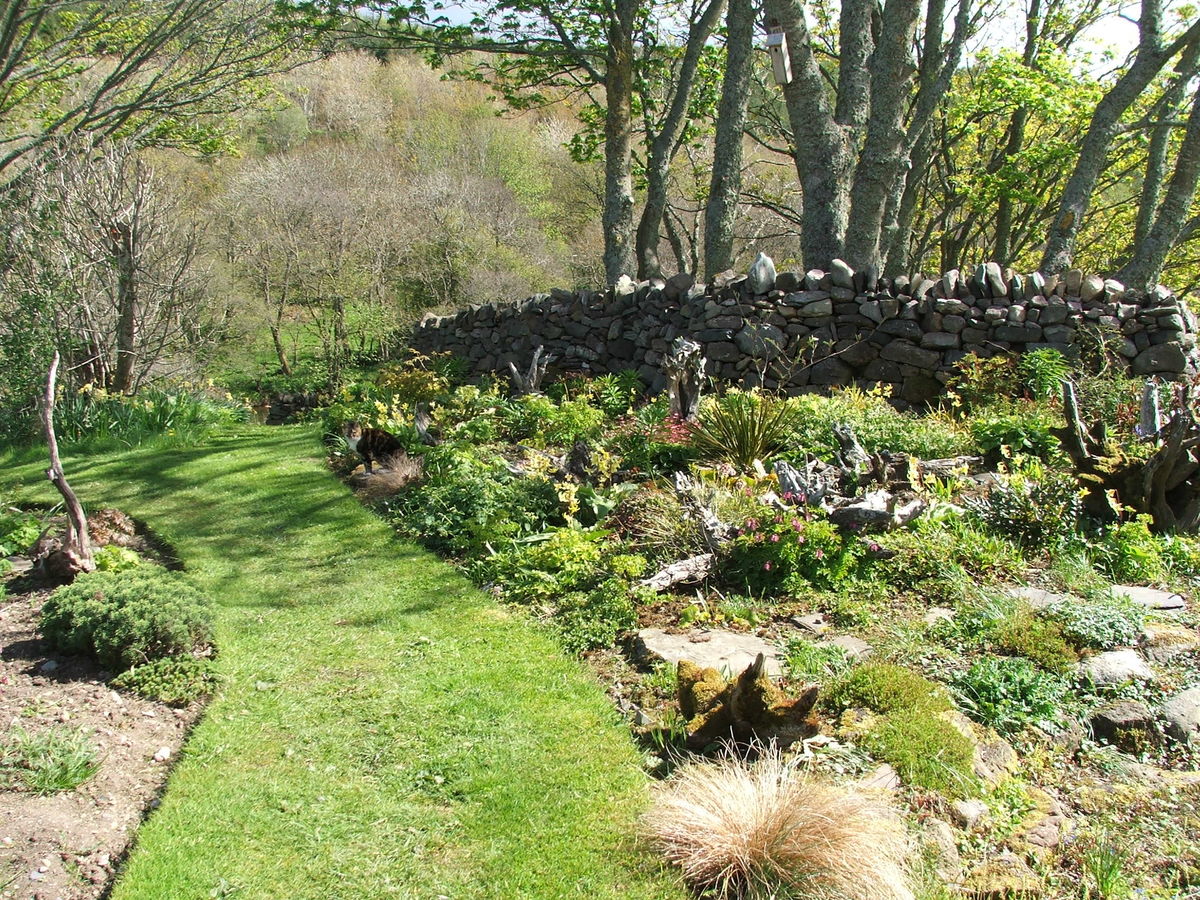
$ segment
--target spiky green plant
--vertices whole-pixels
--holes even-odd
[[[769,397],[754,392],[731,391],[702,408],[699,422],[692,433],[691,440],[702,459],[715,462],[726,462],[744,470],[751,468],[756,460],[765,460],[785,446],[788,439],[800,424],[800,414],[786,399]]]

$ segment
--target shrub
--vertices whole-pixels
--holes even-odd
[[[554,623],[564,646],[568,651],[578,653],[591,649],[612,646],[620,633],[635,628],[637,624],[636,608],[628,582],[618,578],[607,579],[589,592],[576,592],[564,595],[558,599]]]
[[[895,814],[877,799],[805,777],[794,763],[784,762],[778,750],[770,750],[751,764],[733,760],[684,764],[655,791],[655,804],[642,820],[650,840],[670,862],[679,867],[687,884],[718,898],[746,898],[750,900],[851,897],[861,900],[911,900],[904,867],[909,852],[903,828]]]
[[[107,445],[134,446],[151,439],[162,437],[177,443],[186,443],[200,439],[215,426],[248,420],[250,410],[227,395],[217,396],[203,389],[187,384],[167,389],[149,387],[135,395],[110,394],[89,384],[77,392],[64,394],[55,407],[56,434],[63,445]]]
[[[612,544],[605,545],[606,532],[562,528],[530,541],[517,544],[471,565],[471,573],[478,581],[498,587],[507,601],[533,607],[550,616],[566,647],[575,652],[613,644],[618,634],[636,625],[636,603],[647,601],[650,597],[629,582],[645,573],[646,560],[637,554],[614,553]]]
[[[1074,534],[1082,507],[1078,484],[1070,474],[1048,471],[1031,475],[1013,474],[1003,477],[1000,483],[994,486],[985,500],[972,502],[969,506],[987,527],[1025,547],[1051,549],[1061,546]]]
[[[797,411],[786,399],[774,398],[757,393],[732,390],[721,397],[712,399],[702,407],[697,425],[692,430],[691,441],[702,460],[728,463],[743,470],[751,469],[755,461],[764,461],[782,449],[800,423]]]
[[[592,406],[587,398],[565,399],[559,404],[545,395],[531,394],[515,398],[500,411],[509,439],[516,441],[531,440],[535,443],[562,446],[569,446],[579,439],[594,439],[601,436],[607,418],[602,410]]]
[[[210,648],[212,635],[211,602],[181,577],[157,567],[142,566],[122,572],[97,572],[78,577],[74,583],[57,589],[46,602],[41,613],[41,632],[48,642],[61,652],[92,654],[104,667],[117,671],[165,657],[189,655]]]
[[[1018,397],[1021,393],[1016,360],[1013,356],[1001,355],[986,358],[971,353],[956,364],[954,373],[947,387],[952,404],[964,411],[973,411],[993,403]]]
[[[805,395],[789,401],[797,411],[798,420],[787,446],[787,456],[800,458],[809,453],[829,460],[838,448],[831,429],[836,424],[849,424],[867,452],[903,452],[925,459],[955,456],[969,451],[972,443],[961,427],[947,416],[934,413],[922,415],[899,411],[890,405],[883,388],[866,391],[856,387],[835,389],[830,396]]]
[[[633,548],[663,562],[669,563],[705,552],[706,547],[702,528],[694,516],[690,515],[675,492],[650,484],[642,487],[621,502],[614,512],[610,523]]]
[[[1149,515],[1140,515],[1133,519],[1118,523],[1105,530],[1097,541],[1091,543],[1089,548],[1094,564],[1108,577],[1118,582],[1151,583],[1164,580],[1167,575],[1167,565],[1164,555],[1164,544],[1150,531],[1149,526],[1153,520]]]
[[[129,669],[112,679],[111,686],[130,692],[174,706],[182,707],[213,692],[216,680],[210,660],[188,656],[158,659]]]
[[[451,555],[470,555],[484,552],[487,546],[505,545],[515,539],[540,532],[549,525],[562,522],[558,496],[551,482],[541,479],[513,477],[499,456],[453,445],[430,448],[423,458],[425,480],[404,489],[394,496],[381,502],[382,512],[400,532],[439,552]]]
[[[854,537],[844,535],[826,519],[812,518],[812,513],[797,511],[790,514],[763,507],[759,516],[747,519],[727,550],[726,576],[730,583],[757,595],[799,592],[809,588],[831,589],[848,580],[856,573],[865,553],[862,543]]]
[[[1028,604],[1008,596],[994,597],[960,608],[948,629],[972,644],[989,645],[1000,654],[1024,657],[1052,672],[1065,673],[1078,661],[1078,654],[1067,642],[1058,623],[1037,615]]]
[[[690,425],[669,416],[669,397],[664,392],[650,402],[619,419],[606,433],[606,446],[622,458],[630,471],[652,474],[667,474],[686,469],[689,462],[696,458],[696,450],[688,444],[692,429]]]
[[[391,395],[395,402],[408,406],[435,401],[449,390],[449,381],[444,371],[439,371],[438,360],[418,353],[403,363],[392,363],[381,367],[376,377],[376,383],[382,392]]]
[[[1057,418],[1045,409],[1029,404],[1007,411],[983,412],[971,419],[969,426],[972,438],[977,448],[994,461],[1000,458],[1027,455],[1044,460],[1050,459],[1060,451],[1060,442],[1052,431],[1057,425]]]
[[[92,777],[99,770],[96,748],[86,731],[52,727],[44,731],[32,733],[18,726],[10,730],[7,740],[0,747],[0,785],[11,788],[19,786],[38,795],[45,795],[74,789]]]
[[[1068,683],[1060,677],[1036,669],[1030,661],[1017,657],[983,657],[975,662],[968,671],[955,679],[953,685],[961,705],[971,717],[1005,734],[1013,734],[1032,722],[1055,719],[1069,688]]]
[[[1146,614],[1145,609],[1125,596],[1100,595],[1084,600],[1069,599],[1057,602],[1043,610],[1042,614],[1058,624],[1065,638],[1078,648],[1085,649],[1108,650],[1136,643],[1142,633]]]

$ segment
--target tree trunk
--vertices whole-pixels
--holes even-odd
[[[793,137],[794,159],[803,194],[802,256],[806,267],[828,267],[832,259],[842,256],[849,212],[849,184],[852,165],[850,133],[834,120],[828,106],[825,81],[811,47],[802,4],[796,0],[765,0],[764,7],[769,23],[777,23],[786,34],[793,77],[783,90]]]
[[[726,64],[716,127],[710,192],[705,212],[704,237],[704,267],[707,280],[733,265],[733,232],[742,182],[742,153],[749,92],[753,63],[754,7],[752,0],[730,0],[727,12]]]
[[[1061,273],[1071,267],[1077,238],[1099,176],[1106,163],[1108,150],[1118,131],[1121,116],[1145,90],[1161,69],[1178,50],[1200,38],[1200,22],[1196,23],[1170,47],[1163,48],[1160,37],[1162,0],[1144,0],[1139,23],[1140,36],[1134,62],[1099,102],[1094,112],[1073,172],[1064,189],[1057,213],[1050,228],[1040,270],[1047,274]]]
[[[133,392],[139,322],[136,273],[136,235],[134,229],[126,223],[112,222],[107,226],[111,245],[111,251],[117,274],[117,307],[118,317],[116,339],[116,358],[112,389],[124,393]]]
[[[661,225],[668,206],[669,172],[687,116],[701,54],[724,8],[724,0],[708,0],[708,5],[689,30],[688,40],[675,82],[674,93],[658,134],[651,141],[646,169],[647,189],[645,202],[637,230],[638,279],[659,278],[663,274],[658,252],[661,236]]]
[[[94,571],[95,565],[86,516],[81,503],[66,479],[61,463],[53,420],[56,395],[56,382],[60,356],[56,349],[49,369],[42,407],[42,421],[50,458],[50,465],[46,475],[63,498],[68,517],[67,537],[58,567],[59,575],[69,581],[76,573]]]
[[[1136,246],[1133,258],[1116,276],[1129,288],[1138,292],[1148,292],[1157,282],[1168,255],[1175,247],[1187,219],[1200,177],[1200,89],[1196,90],[1192,108],[1176,160],[1175,170],[1160,208],[1148,233]]]
[[[906,158],[903,122],[909,94],[908,86],[914,71],[909,56],[920,8],[919,0],[888,0],[885,7],[881,37],[872,59],[871,98],[866,138],[855,175],[845,252],[846,261],[855,269],[872,268],[877,272],[882,269],[881,244],[885,209]]]
[[[602,219],[605,239],[604,262],[607,283],[613,284],[623,275],[628,275],[636,271],[633,241],[632,126],[633,69],[633,27],[637,4],[636,0],[618,0],[608,24],[609,42],[605,78],[606,110],[605,125],[605,193]]]

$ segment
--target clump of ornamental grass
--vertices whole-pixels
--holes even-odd
[[[912,900],[904,869],[908,846],[901,822],[883,801],[813,779],[773,748],[752,763],[731,759],[687,763],[656,788],[655,805],[642,819],[649,841],[672,863],[679,867],[687,884],[723,900]]]

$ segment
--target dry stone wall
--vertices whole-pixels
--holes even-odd
[[[556,357],[559,368],[603,373],[635,368],[652,388],[662,387],[661,361],[681,335],[700,343],[708,360],[708,374],[724,382],[796,393],[836,385],[894,385],[896,398],[918,405],[938,396],[957,362],[970,353],[985,356],[1049,347],[1073,357],[1083,341],[1103,334],[1135,375],[1172,377],[1197,371],[1196,318],[1181,300],[1162,286],[1145,296],[1132,297],[1119,282],[1073,270],[1062,276],[1020,275],[991,262],[966,275],[955,269],[939,277],[874,278],[835,259],[829,271],[784,272],[765,280],[727,272],[705,286],[688,275],[639,283],[626,278],[604,291],[550,291],[513,304],[487,304],[442,317],[428,316],[414,330],[413,347],[422,352],[447,351],[467,361],[472,375],[508,371],[509,361],[523,369],[537,346]]]

